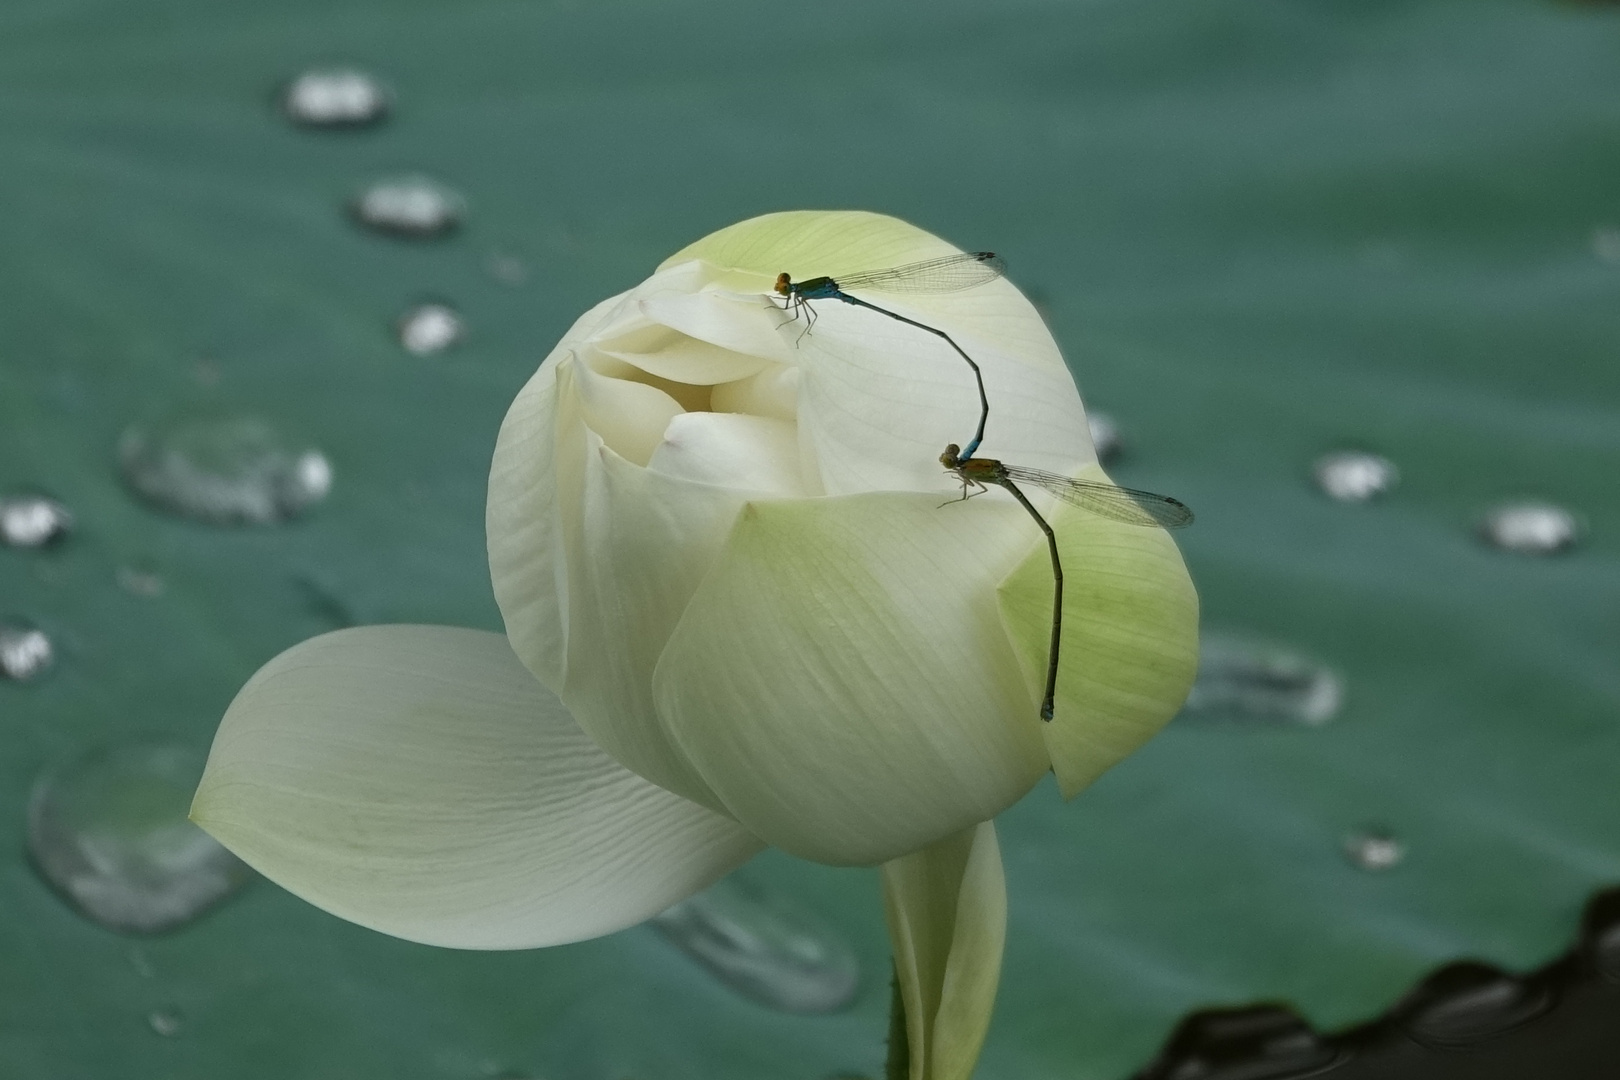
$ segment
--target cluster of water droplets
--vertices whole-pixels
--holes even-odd
[[[99,748],[44,774],[35,786],[28,813],[27,850],[38,871],[66,901],[92,921],[122,933],[156,933],[177,929],[221,903],[253,878],[251,870],[185,818],[203,758],[188,745],[161,739]],[[333,482],[332,464],[318,448],[289,439],[261,417],[232,415],[180,418],[129,427],[119,444],[118,466],[131,491],[162,511],[213,524],[271,524],[299,517],[327,497]],[[651,926],[723,984],[760,1005],[792,1013],[827,1013],[850,1005],[860,986],[855,952],[839,933],[792,899],[735,875],[655,916]],[[1189,720],[1319,727],[1338,717],[1345,699],[1344,681],[1331,667],[1292,648],[1214,636],[1204,641],[1200,669],[1184,713]],[[1194,1016],[1142,1080],[1230,1080],[1313,1075],[1335,1066],[1345,1054],[1287,1011],[1269,1007]],[[1394,1015],[1402,1029],[1418,1042],[1455,1047],[1522,1024],[1551,1007],[1544,985],[1476,965],[1455,965],[1428,981]],[[413,240],[444,238],[464,224],[468,202],[457,190],[430,176],[407,174],[376,179],[356,193],[347,209],[358,224],[376,232]],[[361,128],[385,121],[395,105],[391,91],[372,75],[349,67],[307,70],[284,86],[279,104],[288,121],[307,128]],[[1571,511],[1546,502],[1520,502],[1490,509],[1476,527],[1486,543],[1509,552],[1542,555],[1567,550],[1581,540],[1582,523]],[[1393,493],[1401,478],[1394,462],[1367,450],[1340,450],[1321,456],[1311,467],[1317,488],[1338,503],[1366,503]],[[44,548],[70,536],[76,521],[66,506],[45,494],[21,493],[0,498],[0,543],[13,548]],[[415,356],[444,353],[465,339],[464,317],[449,301],[411,305],[394,325],[398,345]],[[46,632],[25,622],[0,621],[0,676],[19,683],[37,678],[52,666],[56,653]],[[1405,845],[1384,826],[1365,826],[1343,837],[1342,850],[1350,865],[1368,872],[1392,871],[1406,856]],[[1113,461],[1127,445],[1114,418],[1095,411],[1087,418],[1098,459]],[[163,577],[150,565],[120,565],[116,582],[129,594],[154,599],[163,595]],[[1593,962],[1604,977],[1620,983],[1620,920],[1593,939]],[[495,255],[485,264],[490,277],[514,287],[527,280],[527,268],[515,256]],[[150,1010],[146,1024],[159,1037],[179,1036],[186,1021],[177,1006]],[[1601,261],[1620,264],[1620,229],[1594,232],[1591,249]]]

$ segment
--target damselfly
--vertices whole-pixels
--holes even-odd
[[[1055,532],[1020,489],[1020,484],[1036,487],[1073,506],[1115,521],[1140,526],[1185,527],[1193,522],[1193,512],[1182,502],[1170,497],[1096,481],[1075,479],[1038,469],[1006,464],[995,459],[981,458],[968,459],[961,455],[957,444],[949,444],[940,458],[941,463],[963,483],[963,500],[988,490],[990,484],[1006,489],[1032,517],[1048,539],[1054,582],[1053,615],[1048,667],[1040,718],[1052,721],[1061,636],[1063,573]]]
[[[970,460],[983,439],[989,406],[979,365],[945,332],[848,294],[847,289],[897,293],[938,293],[959,291],[983,284],[1000,277],[1006,270],[1003,261],[992,252],[968,252],[867,272],[832,277],[822,276],[795,283],[787,272],[779,274],[774,291],[785,299],[785,305],[796,320],[802,313],[806,320],[805,334],[812,328],[817,316],[809,301],[830,299],[865,308],[942,338],[965,360],[974,373],[981,402],[981,415],[977,430],[959,457],[964,461]]]

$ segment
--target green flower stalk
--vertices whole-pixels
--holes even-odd
[[[1056,720],[1038,719],[1051,622],[1048,550],[1026,513],[999,490],[962,504],[937,458],[978,420],[972,373],[934,337],[862,309],[825,303],[810,335],[768,299],[780,271],[799,277],[895,265],[954,253],[946,242],[894,219],[860,212],[769,214],[719,231],[671,257],[645,282],[584,314],[518,395],[499,433],[490,480],[487,526],[492,578],[506,636],[444,627],[368,626],[308,640],[271,661],[244,687],[223,718],[192,817],[253,866],[316,905],[385,933],[458,948],[525,948],[579,940],[633,925],[714,881],[769,844],[824,864],[881,866],[913,1080],[968,1078],[987,1029],[1000,967],[1007,901],[992,819],[1051,771],[1070,797],[1150,737],[1178,709],[1196,669],[1196,594],[1168,535],[1041,504],[1059,534],[1067,581]],[[1040,317],[1010,283],[999,281],[946,297],[906,296],[887,305],[949,334],[980,362],[992,407],[984,452],[1064,475],[1100,477],[1076,386]]]

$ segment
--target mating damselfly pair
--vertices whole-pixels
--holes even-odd
[[[862,273],[815,277],[796,283],[787,272],[779,274],[774,288],[794,318],[805,317],[807,334],[817,318],[810,301],[835,300],[871,310],[941,338],[967,363],[975,376],[981,407],[978,427],[965,449],[952,442],[938,460],[962,483],[962,501],[996,486],[1006,489],[1038,525],[1048,542],[1054,582],[1053,612],[1048,665],[1040,714],[1045,722],[1053,719],[1062,630],[1063,570],[1055,531],[1024,493],[1020,484],[1037,488],[1070,505],[1111,520],[1139,526],[1184,527],[1193,521],[1192,511],[1175,498],[974,456],[984,437],[990,407],[980,366],[945,332],[850,294],[848,290],[917,294],[956,292],[988,283],[1005,273],[1004,262],[992,252],[968,252]]]

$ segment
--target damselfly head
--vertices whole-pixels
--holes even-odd
[[[791,294],[790,283],[791,279],[789,273],[783,272],[776,277],[775,290],[779,295],[787,296]]]
[[[954,470],[960,466],[960,448],[958,444],[952,443],[947,445],[939,460],[947,469]]]

